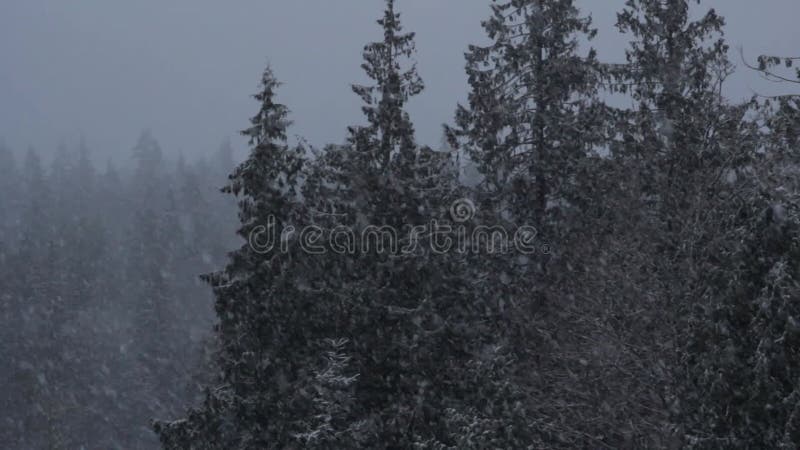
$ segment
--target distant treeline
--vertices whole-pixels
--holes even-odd
[[[425,88],[414,63],[414,34],[405,32],[391,0],[379,25],[384,39],[364,46],[362,67],[371,83],[352,87],[363,102],[364,122],[349,127],[346,142],[314,150],[287,142],[290,109],[279,102],[279,82],[267,67],[255,96],[257,111],[244,131],[251,153],[242,164],[181,165],[167,176],[153,141],[145,135],[135,151],[138,167],[129,177],[95,175],[80,153],[45,175],[34,155],[1,177],[3,202],[10,202],[3,263],[4,353],[11,354],[3,433],[23,447],[150,445],[144,417],[158,418],[153,428],[166,449],[567,449],[586,448],[791,449],[800,446],[800,108],[794,57],[760,57],[749,69],[786,84],[787,96],[733,102],[721,93],[732,70],[722,17],[690,0],[626,0],[616,26],[629,40],[624,64],[608,64],[588,46],[597,31],[571,0],[508,0],[491,2],[486,45],[470,45],[465,55],[470,97],[445,129],[449,150],[439,153],[418,144],[405,104]],[[404,229],[433,222],[466,228],[536,229],[537,253],[432,251],[433,234],[421,233],[414,251],[309,252],[293,233],[285,247],[259,248],[250,241],[266,228],[312,230],[323,240],[342,228],[361,236],[367,227]],[[224,190],[238,204],[240,242],[222,265],[232,205],[204,190],[229,171]],[[192,277],[201,272],[213,292],[217,324],[206,346],[200,339],[212,321],[204,307],[209,292]],[[611,93],[629,99],[630,108],[616,108],[606,102]],[[190,380],[194,366],[205,389],[199,397]],[[468,160],[480,176],[466,183],[463,163]]]
[[[157,142],[145,132],[133,149],[133,164],[119,170],[111,165],[99,172],[93,165],[89,149],[82,143],[75,148],[61,147],[48,167],[32,149],[18,162],[9,148],[0,148],[0,387],[0,448],[152,448],[158,444],[149,424],[154,417],[174,417],[201,392],[198,386],[208,372],[213,313],[210,291],[198,276],[222,265],[226,251],[235,248],[235,204],[219,192],[234,165],[230,146],[226,144],[209,160],[166,161]]]

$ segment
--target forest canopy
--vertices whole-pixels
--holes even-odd
[[[415,61],[415,36],[390,0],[376,23],[383,37],[362,47],[365,84],[351,85],[364,117],[347,128],[345,141],[316,147],[286,137],[292,116],[272,67],[265,67],[253,98],[254,114],[241,133],[248,142],[248,156],[237,163],[229,141],[209,158],[169,160],[152,134],[144,131],[132,151],[132,167],[96,169],[86,142],[58,149],[49,167],[32,148],[23,157],[0,144],[0,352],[3,356],[0,448],[51,448],[279,449],[414,448],[423,449],[558,448],[797,448],[800,443],[800,66],[795,55],[761,55],[749,60],[725,41],[725,18],[696,0],[627,0],[617,15],[616,29],[628,39],[624,63],[609,63],[591,45],[599,30],[573,0],[507,0],[488,2],[484,43],[467,45],[464,68],[470,92],[443,130],[441,149],[419,144],[407,105],[426,88]],[[784,86],[786,94],[735,101],[722,94],[739,55],[744,67]],[[608,99],[625,97],[626,108]]]

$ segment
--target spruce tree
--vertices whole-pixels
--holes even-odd
[[[535,226],[538,251],[522,258],[506,255],[484,255],[470,261],[471,278],[486,280],[478,286],[481,298],[494,299],[503,309],[501,335],[508,346],[496,361],[515,361],[505,365],[482,364],[477,374],[491,374],[506,382],[503,395],[516,396],[525,407],[507,413],[507,422],[527,423],[523,440],[514,443],[552,448],[586,446],[620,442],[608,430],[621,427],[619,421],[596,407],[626,388],[610,383],[601,387],[585,380],[599,379],[613,357],[597,349],[608,330],[592,317],[601,309],[591,294],[587,296],[580,280],[587,278],[588,247],[596,243],[589,217],[596,204],[600,162],[596,152],[604,143],[609,110],[597,99],[604,72],[593,49],[584,47],[596,35],[590,17],[584,17],[572,0],[517,0],[492,3],[492,15],[482,23],[491,43],[482,46],[472,45],[466,55],[470,88],[468,105],[457,107],[455,127],[447,129],[451,142],[464,150],[483,176],[474,193],[479,205],[477,223],[488,226],[503,226],[512,231],[521,226]]]
[[[797,337],[796,318],[800,312],[789,299],[797,295],[798,268],[795,262],[797,258],[798,209],[797,196],[797,108],[792,96],[782,96],[749,108],[739,107],[750,115],[738,117],[739,125],[722,134],[720,153],[731,161],[720,167],[726,182],[710,183],[716,195],[695,207],[703,212],[703,221],[684,228],[694,231],[684,240],[694,253],[687,270],[690,289],[683,316],[685,325],[679,347],[682,351],[679,422],[689,448],[739,447],[744,448],[793,448],[800,439],[799,406],[796,381],[800,363],[796,355]]]
[[[207,391],[204,405],[189,412],[188,420],[156,424],[156,429],[165,448],[280,448],[298,442],[294,436],[302,430],[292,423],[299,421],[305,411],[301,405],[304,394],[296,389],[307,380],[303,369],[309,365],[307,343],[302,333],[310,331],[309,321],[320,317],[303,308],[295,276],[302,276],[302,269],[294,264],[288,255],[283,255],[277,237],[272,248],[262,246],[270,233],[277,233],[294,223],[299,206],[295,191],[304,160],[302,149],[288,147],[286,135],[288,109],[274,100],[278,82],[268,67],[262,75],[260,90],[254,97],[261,104],[258,113],[252,118],[250,127],[241,132],[250,139],[251,151],[249,157],[234,170],[224,191],[238,197],[240,226],[238,233],[246,242],[231,255],[225,270],[207,276],[216,297],[215,307],[219,320],[216,330],[220,345],[217,364],[220,369],[216,388]]]
[[[21,183],[14,154],[1,140],[0,143],[0,211],[2,211],[2,215],[0,215],[0,242],[3,242],[10,250],[10,245],[16,242],[15,230],[16,230],[15,222],[19,219],[20,209],[20,199]]]
[[[613,150],[641,182],[638,197],[645,200],[643,222],[649,223],[650,235],[629,234],[648,248],[651,268],[643,275],[651,279],[650,296],[655,299],[659,316],[648,319],[661,343],[651,346],[650,354],[659,354],[667,366],[660,376],[660,395],[680,442],[688,448],[777,448],[796,439],[793,413],[795,406],[787,380],[793,379],[797,364],[782,344],[791,335],[783,325],[794,313],[779,299],[790,291],[794,277],[792,236],[796,227],[792,215],[772,214],[773,209],[793,211],[794,205],[770,179],[780,172],[772,162],[783,157],[778,149],[758,141],[760,124],[747,120],[753,104],[729,105],[720,90],[730,70],[722,30],[725,21],[712,10],[694,21],[689,1],[630,0],[618,17],[620,29],[633,35],[624,74],[638,107],[627,116],[628,123],[620,128],[624,143]],[[770,410],[769,419],[763,418],[764,410]]]
[[[443,254],[434,253],[430,235],[424,234],[409,253],[388,249],[375,252],[375,242],[363,242],[353,251],[327,259],[337,272],[316,288],[336,295],[344,312],[336,326],[348,341],[346,356],[356,378],[350,383],[354,397],[348,401],[350,418],[345,428],[361,447],[415,447],[445,448],[462,444],[456,418],[483,419],[488,423],[499,424],[509,417],[502,405],[511,397],[498,398],[492,407],[482,408],[479,392],[488,385],[486,374],[465,379],[464,374],[473,365],[491,363],[484,349],[503,340],[496,335],[499,327],[498,301],[483,302],[472,294],[477,291],[464,267],[466,259],[454,249]],[[363,68],[375,84],[353,88],[367,104],[363,107],[368,126],[352,128],[347,144],[329,147],[311,167],[303,193],[312,211],[318,212],[312,219],[329,231],[343,225],[362,237],[369,226],[397,231],[399,249],[408,245],[411,226],[429,226],[432,221],[454,225],[449,206],[459,197],[458,171],[450,153],[441,153],[416,145],[412,125],[404,108],[405,101],[423,87],[410,58],[413,54],[413,34],[400,34],[400,19],[392,1],[387,1],[384,17],[378,21],[384,32],[384,40],[365,46]],[[481,434],[506,437],[506,445],[520,444],[518,430],[504,434],[489,425]],[[508,381],[500,377],[498,384]]]
[[[612,149],[621,152],[633,152],[635,156],[644,161],[645,167],[640,168],[649,179],[647,195],[657,196],[666,217],[671,212],[686,208],[691,194],[685,190],[696,185],[694,179],[703,174],[704,164],[714,157],[714,146],[719,144],[713,139],[715,129],[723,125],[721,88],[731,69],[726,54],[728,47],[722,35],[724,19],[712,9],[697,20],[692,20],[689,0],[628,0],[622,12],[618,14],[618,28],[631,36],[630,45],[626,52],[627,64],[622,71],[620,86],[623,92],[629,92],[638,105],[629,120],[629,127],[621,127],[624,145]],[[672,233],[679,225],[672,219],[664,218],[667,231]]]
[[[175,215],[174,199],[166,182],[162,149],[150,132],[143,132],[133,150],[133,155],[136,165],[130,187],[131,212],[124,237],[125,259],[123,263],[126,287],[123,307],[127,321],[127,338],[124,344],[125,354],[122,363],[121,391],[125,403],[131,408],[133,425],[128,430],[128,439],[134,442],[152,442],[154,437],[149,429],[150,419],[172,414],[169,406],[174,404],[172,385],[163,385],[160,380],[170,376],[177,386],[182,382],[183,354],[178,351],[182,346],[177,331],[177,314],[174,270],[177,244],[183,239]]]
[[[303,171],[301,152],[286,145],[286,108],[273,101],[277,83],[267,70],[258,99],[263,106],[246,133],[254,146],[248,159],[235,170],[227,190],[240,196],[240,235],[250,241],[234,254],[226,270],[208,277],[216,293],[221,374],[216,390],[209,391],[203,406],[190,412],[187,420],[156,426],[167,449],[201,444],[210,448],[287,447],[306,445],[317,448],[360,447],[412,447],[416,445],[457,445],[457,429],[449,427],[446,414],[483,415],[479,397],[474,395],[475,385],[462,380],[463,370],[481,355],[492,332],[484,322],[488,307],[472,299],[470,282],[463,277],[460,258],[433,255],[425,236],[411,255],[393,251],[359,246],[353,251],[307,254],[293,238],[285,250],[257,248],[266,223],[279,232],[289,226],[316,226],[327,236],[338,225],[360,234],[371,225],[397,227],[400,247],[408,243],[407,226],[446,216],[458,177],[448,157],[416,146],[411,123],[402,105],[422,87],[413,68],[403,73],[400,58],[412,55],[413,35],[400,35],[399,19],[390,0],[382,21],[384,40],[365,47],[365,69],[376,84],[353,88],[364,100],[368,126],[352,128],[347,144],[329,147]],[[296,193],[299,176],[303,176],[302,205]]]
[[[589,17],[582,17],[573,0],[516,0],[492,3],[492,17],[482,23],[491,44],[484,46],[472,45],[466,55],[470,90],[468,106],[459,106],[456,115],[456,127],[449,130],[450,138],[459,143],[476,163],[484,177],[483,189],[500,198],[497,210],[506,209],[501,202],[509,202],[508,209],[518,221],[535,219],[537,225],[544,225],[554,206],[567,207],[575,201],[572,189],[581,162],[599,141],[602,122],[602,109],[595,99],[600,68],[593,48],[581,53],[579,46],[581,40],[591,40],[596,34]],[[527,194],[515,202],[515,191]]]
[[[59,380],[57,374],[61,364],[61,354],[59,346],[59,328],[63,323],[53,326],[52,318],[60,312],[60,294],[55,287],[60,274],[55,266],[55,232],[57,225],[50,214],[53,208],[51,190],[38,153],[30,148],[26,154],[23,176],[25,191],[25,206],[22,214],[20,243],[15,258],[17,288],[16,304],[12,303],[13,323],[18,330],[17,355],[11,359],[14,369],[11,373],[12,392],[19,394],[18,403],[12,406],[20,415],[15,418],[19,427],[26,431],[17,435],[15,445],[25,447],[61,445],[63,436],[57,425],[62,413],[62,402],[55,385],[48,382]],[[28,401],[41,406],[35,409],[23,407]]]
[[[392,159],[398,152],[413,152],[415,147],[413,126],[404,107],[410,97],[418,94],[424,89],[424,85],[414,65],[404,71],[401,65],[404,59],[412,57],[415,51],[414,33],[403,33],[400,16],[394,9],[394,0],[388,0],[383,18],[377,21],[384,31],[384,39],[365,46],[363,53],[364,62],[362,67],[368,77],[376,83],[372,86],[353,85],[353,90],[365,104],[362,108],[369,124],[366,128],[351,128],[351,133],[357,145],[366,145],[370,152],[373,165],[380,169],[387,170]],[[359,141],[366,138],[368,142]]]

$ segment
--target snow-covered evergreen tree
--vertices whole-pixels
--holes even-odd
[[[304,275],[288,255],[281,254],[277,237],[273,247],[260,247],[268,242],[254,239],[268,239],[271,233],[278,233],[295,222],[299,206],[296,190],[299,174],[303,164],[303,149],[289,147],[286,142],[287,108],[274,100],[278,83],[269,68],[264,71],[259,92],[255,96],[261,107],[243,134],[250,138],[251,155],[235,169],[225,190],[239,198],[240,236],[247,242],[233,254],[225,270],[206,276],[216,295],[215,307],[219,320],[216,330],[221,346],[217,365],[220,369],[217,388],[208,391],[205,405],[189,413],[188,420],[158,424],[156,428],[165,447],[178,448],[201,446],[208,448],[271,448],[283,446],[295,441],[294,435],[302,430],[291,427],[292,420],[300,420],[303,394],[295,389],[309,377],[302,372],[309,361],[303,357],[309,352],[302,334],[309,321],[316,317],[303,307],[296,278]]]
[[[593,49],[581,51],[579,41],[592,39],[596,33],[589,17],[582,17],[573,0],[516,0],[492,3],[492,17],[482,23],[491,43],[486,46],[471,45],[467,57],[467,73],[470,85],[469,106],[459,106],[456,115],[456,127],[449,131],[455,143],[459,143],[476,163],[484,177],[484,189],[500,198],[498,209],[505,209],[504,202],[517,221],[535,219],[537,224],[545,224],[553,208],[566,208],[575,198],[572,189],[582,161],[600,140],[603,110],[596,97],[600,67]],[[520,191],[526,192],[521,196],[514,194]]]

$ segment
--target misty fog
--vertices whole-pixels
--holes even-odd
[[[800,36],[798,1],[749,2],[742,0],[456,0],[164,2],[5,0],[0,4],[0,449],[511,448],[719,449],[800,447]]]

